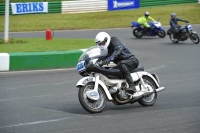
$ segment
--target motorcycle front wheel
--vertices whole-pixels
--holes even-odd
[[[157,98],[157,93],[154,93],[150,95],[150,96],[142,98],[142,99],[137,102],[143,106],[151,106],[156,102]],[[146,86],[149,90],[150,91],[154,91],[156,88],[156,86],[154,82],[151,78],[144,76],[143,79]]]
[[[98,86],[99,99],[97,100],[92,100],[87,97],[86,92],[89,91],[93,90],[94,89],[95,83],[94,82],[90,82],[88,83],[84,86],[80,87],[79,90],[78,95],[79,101],[82,107],[87,111],[91,113],[99,113],[103,111],[106,105],[107,98],[103,89],[101,86]]]
[[[161,31],[158,31],[157,35],[161,38],[164,38],[166,36],[166,32],[163,30],[159,30]]]
[[[200,39],[198,38],[200,37],[196,34],[193,33],[189,36],[193,43],[198,44]]]
[[[137,38],[141,38],[142,36],[142,31],[141,31],[137,28],[136,27],[133,31],[133,35]]]

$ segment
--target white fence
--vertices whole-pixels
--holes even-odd
[[[62,14],[73,13],[79,13],[94,12],[107,11],[108,7],[107,0],[79,0],[75,1],[63,1],[62,4]]]

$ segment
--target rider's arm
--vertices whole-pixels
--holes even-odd
[[[146,18],[143,18],[142,21],[143,25],[147,28],[151,27],[150,26],[148,23]]]
[[[186,22],[187,23],[189,21],[185,20],[184,20],[180,18],[176,18],[178,22],[179,21]]]
[[[114,50],[111,56],[109,57],[111,61],[112,60],[113,61],[118,55],[122,53],[123,47],[123,45],[117,37],[112,37],[111,40],[112,45],[113,43],[114,49]]]
[[[144,23],[143,23],[146,28],[149,28],[151,26],[146,22]]]
[[[147,16],[149,17],[147,18],[153,22],[155,21],[151,16]]]

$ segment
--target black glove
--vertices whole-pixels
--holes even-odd
[[[189,21],[185,20],[186,23],[189,23]]]
[[[102,65],[108,65],[109,64],[111,60],[108,58],[106,59],[103,61],[102,60]]]

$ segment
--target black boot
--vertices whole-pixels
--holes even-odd
[[[136,89],[132,78],[130,74],[128,75],[126,75],[125,78],[127,82],[129,85],[129,87],[124,90],[127,91],[129,93],[135,93],[136,91]]]
[[[119,67],[121,71],[122,71],[124,76],[126,80],[129,85],[129,88],[127,88],[124,90],[130,93],[135,93],[136,91],[136,90],[133,80],[127,67],[125,64],[121,64]]]

